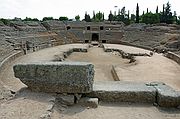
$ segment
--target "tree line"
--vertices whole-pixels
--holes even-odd
[[[118,11],[117,15],[115,11],[113,14],[111,10],[109,14],[107,20],[111,22],[114,21],[119,21],[123,22],[127,25],[131,24],[132,23],[140,23],[153,24],[160,23],[175,24],[179,24],[180,26],[180,15],[178,18],[175,10],[173,14],[171,10],[171,5],[168,1],[167,3],[162,5],[161,11],[159,11],[159,7],[157,6],[155,13],[151,12],[147,7],[147,9],[145,12],[144,10],[141,16],[140,13],[140,8],[137,2],[136,9],[136,14],[130,14],[129,9],[127,12],[125,7],[124,7],[118,10]],[[101,22],[105,21],[105,18],[104,13],[99,11],[100,12],[95,13],[95,11],[93,11],[93,16],[91,17],[86,11],[85,14],[83,21],[90,22]],[[65,16],[62,16],[58,18],[60,19],[56,19],[52,17],[45,17],[41,20],[40,20],[36,18],[31,18],[27,17],[21,21],[39,21],[54,20],[67,21],[71,21],[74,19],[69,19],[69,18]],[[5,25],[9,24],[9,20],[7,19],[3,19],[3,17],[0,21],[2,21]],[[80,21],[80,16],[78,15],[76,15],[75,18],[76,21]]]
[[[147,12],[143,11],[143,13],[144,14],[140,15],[140,8],[137,2],[136,10],[136,14],[130,14],[129,9],[127,12],[125,8],[124,6],[123,8],[118,10],[118,14],[117,15],[115,11],[114,15],[111,10],[108,16],[108,21],[121,21],[128,25],[132,23],[141,23],[152,24],[161,23],[174,24],[172,23],[180,24],[180,15],[178,18],[176,12],[172,13],[171,8],[171,6],[169,2],[165,4],[163,4],[162,9],[162,11],[159,11],[159,9],[157,5],[156,11],[157,12],[153,13],[147,8]],[[104,14],[100,12],[95,15],[94,16],[94,11],[92,19],[89,14],[85,13],[85,18],[84,20],[88,22],[95,21],[102,21],[105,19],[99,19],[98,14]]]

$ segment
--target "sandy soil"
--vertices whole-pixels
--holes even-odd
[[[46,112],[48,108],[51,104],[51,100],[54,100],[52,95],[44,93],[38,93],[32,92],[26,89],[21,89],[18,93],[14,98],[10,100],[0,104],[0,119],[40,119],[41,116]]]
[[[104,52],[102,48],[94,47],[92,48],[90,48],[87,53],[81,53],[75,52],[70,55],[66,60],[67,61],[73,61],[88,62],[92,62],[90,63],[94,64],[95,68],[95,75],[94,79],[95,81],[98,80],[114,80],[111,73],[112,65],[119,65],[124,66],[128,64],[129,60],[125,59],[123,59],[119,56],[115,55],[111,53]]]
[[[136,57],[137,61],[136,60],[137,64],[136,65],[124,67],[120,65],[116,66],[116,68],[115,69],[118,75],[120,80],[125,81],[132,81],[151,82],[162,82],[172,87],[176,90],[179,90],[180,92],[180,65],[179,65],[175,62],[163,56],[161,55],[163,54],[156,54],[151,57]]]
[[[59,119],[57,118],[64,119],[179,119],[180,117],[180,110],[172,109],[161,109],[148,104],[131,104],[123,103],[100,103],[100,105],[95,109],[89,109],[86,107],[82,107],[78,105],[73,106],[68,108],[68,109],[63,111],[59,111],[58,108],[55,108],[54,112],[51,119]]]

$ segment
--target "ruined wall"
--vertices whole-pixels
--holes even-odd
[[[0,63],[0,72],[6,68],[7,66],[8,65],[16,59],[21,56],[24,55],[22,51],[17,51],[17,52],[11,55],[5,59],[1,62]]]
[[[179,64],[180,64],[180,56],[172,52],[168,52],[168,53],[164,55],[169,58],[170,59],[171,59]]]

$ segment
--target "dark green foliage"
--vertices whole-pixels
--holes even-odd
[[[141,16],[142,20],[142,23],[151,24],[161,23],[160,22],[159,14],[154,13],[156,14],[154,14],[150,12],[148,13],[147,13]]]
[[[92,17],[93,21],[95,21],[96,17],[95,11],[93,11],[93,19]]]
[[[59,17],[59,20],[62,21],[67,21],[68,19],[68,17],[64,16]]]
[[[174,18],[171,11],[171,6],[169,2],[165,5],[167,6],[163,5],[163,11],[160,15],[160,19],[161,23],[173,24],[172,23],[174,22]]]
[[[103,22],[105,20],[104,16],[104,12],[103,15]]]
[[[42,20],[42,21],[53,20],[53,17],[44,17]]]
[[[36,18],[31,18],[27,17],[22,21],[40,21]]]
[[[145,13],[149,13],[149,9],[147,7],[147,12]]]
[[[129,20],[130,16],[129,18],[130,13],[129,9],[128,12],[127,17]]]
[[[83,19],[87,22],[91,22],[91,19],[89,14],[85,13],[85,19]]]
[[[2,21],[5,25],[9,25],[10,23],[11,22],[7,19],[1,18],[0,21]]]
[[[131,18],[130,19],[131,23],[134,23],[135,22],[136,16],[133,14],[131,14]]]
[[[100,12],[100,11],[97,13],[96,14],[94,10],[93,12],[93,16],[92,21],[95,22],[100,22],[104,21],[104,13]]]
[[[80,16],[78,15],[76,16],[75,17],[76,21],[79,21],[80,20]]]
[[[156,9],[156,14],[160,13],[158,11],[158,5]]]
[[[180,25],[180,15],[177,20],[177,24]]]
[[[110,22],[114,20],[114,17],[111,10],[110,13],[108,17],[108,21],[110,21]]]
[[[119,8],[118,15],[114,15],[114,17],[110,11],[109,17],[110,19],[110,15],[111,17],[114,21],[121,21],[127,25],[131,24],[130,23],[129,14],[130,14],[128,10],[128,14],[126,14],[126,11],[124,6],[121,10]],[[110,21],[111,20],[109,20],[109,21]]]
[[[94,21],[99,22],[103,21],[103,13],[101,13],[100,11],[96,14],[95,19],[96,20]]]
[[[139,15],[139,6],[137,2],[136,13],[136,23],[139,23],[139,18],[140,20]]]

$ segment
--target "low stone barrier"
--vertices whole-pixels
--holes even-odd
[[[164,84],[159,84],[156,86],[155,87],[157,91],[157,104],[162,107],[178,107],[180,104],[180,92],[174,90],[170,87]]]
[[[73,52],[88,52],[88,49],[86,48],[73,48]]]
[[[165,54],[166,57],[170,59],[171,59],[179,64],[180,64],[180,56],[172,52],[169,52]]]
[[[17,51],[17,52],[11,55],[6,58],[1,62],[0,63],[0,72],[6,68],[8,64],[9,64],[17,58],[23,55],[24,55],[22,51]]]
[[[132,59],[132,57],[137,56],[147,56],[151,57],[151,55],[146,53],[127,53],[122,50],[114,48],[112,48],[104,47],[104,51],[107,52],[111,52],[115,51],[120,53],[122,57],[123,58]]]
[[[86,95],[90,97],[99,98],[99,100],[103,101],[112,102],[133,102],[150,103],[154,103],[156,100],[156,91],[154,87],[149,87],[147,86],[143,83],[125,82],[123,81],[105,81],[101,82],[94,82],[93,90],[94,91]]]
[[[123,41],[120,41],[120,44],[123,45],[132,46],[137,48],[141,48],[147,50],[153,51],[153,48],[145,46],[139,45],[137,45]]]
[[[137,82],[119,81],[100,81],[98,82],[94,82],[93,89],[93,91],[87,94],[86,95],[86,96],[95,98],[99,98],[99,100],[107,102],[129,102],[148,103],[153,103],[151,104],[158,103],[156,104],[162,107],[176,107],[180,106],[180,92],[178,91],[173,90],[172,88],[167,85],[163,83],[158,82],[146,83]]]
[[[71,49],[67,50],[69,51],[64,52],[64,58],[66,58],[70,55],[72,54],[70,53],[77,52],[87,52],[88,50],[88,48],[73,48]]]
[[[48,62],[44,63],[34,63],[22,64],[18,64],[13,67],[14,71],[15,77],[19,78],[22,82],[28,86],[31,90],[36,91],[63,93],[88,93],[92,91],[93,87],[94,70],[94,66],[92,64],[83,62],[77,63],[79,62]]]
[[[118,76],[114,66],[112,65],[111,73],[113,77],[114,80],[116,81],[120,81],[119,77]]]

